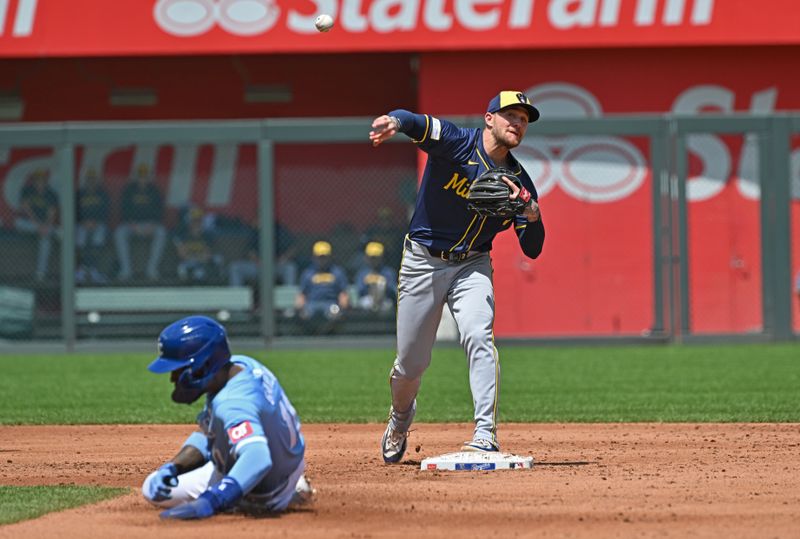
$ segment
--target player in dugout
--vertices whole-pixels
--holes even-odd
[[[170,373],[174,389],[171,400],[189,405],[206,393],[206,404],[197,419],[199,428],[186,439],[178,453],[146,478],[142,486],[143,496],[154,505],[164,509],[160,515],[166,519],[202,519],[221,512],[241,512],[249,514],[275,513],[311,502],[314,492],[305,477],[305,443],[297,414],[273,372],[251,357],[231,354],[225,329],[214,320],[203,316],[191,316],[172,323],[161,332],[158,341],[159,355],[147,368],[154,373]]]

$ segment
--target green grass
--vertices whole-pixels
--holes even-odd
[[[502,384],[499,419],[505,422],[610,422],[625,421],[704,422],[800,422],[800,345],[777,345],[601,347],[529,347],[501,346]],[[6,355],[0,357],[0,424],[192,423],[201,403],[190,406],[173,404],[169,396],[172,388],[167,375],[155,375],[145,370],[151,355]],[[304,422],[379,422],[385,419],[389,405],[388,372],[394,357],[393,350],[303,350],[250,352],[276,372]],[[471,421],[472,409],[465,356],[459,348],[436,348],[432,364],[425,375],[418,401],[418,421]]]
[[[127,493],[128,489],[87,486],[61,485],[59,486],[0,486],[0,525],[8,524],[19,521],[38,517],[49,512],[64,510],[86,504],[97,502]]]

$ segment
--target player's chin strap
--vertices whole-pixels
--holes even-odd
[[[180,385],[180,379],[172,393],[171,397],[174,402],[181,404],[192,404],[205,393],[205,389],[190,388]]]
[[[223,366],[206,374],[198,373],[200,377],[195,377],[189,368],[180,374],[172,394],[172,400],[177,403],[190,404],[196,401],[207,389],[209,383],[216,374]]]

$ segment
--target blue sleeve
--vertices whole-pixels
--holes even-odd
[[[203,456],[206,463],[211,457],[208,438],[202,433],[198,431],[195,431],[186,439],[182,447],[191,446],[197,449]]]
[[[249,493],[257,484],[259,484],[272,467],[272,461],[270,452],[267,443],[252,443],[243,446],[238,452],[238,456],[234,464],[227,475],[235,479],[239,484],[245,494]]]
[[[311,282],[311,278],[313,274],[313,269],[309,268],[302,273],[300,280],[300,290],[304,295],[308,295]]]
[[[467,161],[474,147],[472,136],[474,130],[461,128],[450,122],[425,114],[417,114],[401,109],[390,111],[389,116],[397,118],[400,122],[400,130],[418,144],[420,149],[431,155],[442,157],[455,162],[463,162]]]
[[[428,130],[429,122],[427,115],[418,114],[402,109],[397,109],[390,112],[388,115],[395,118],[400,122],[399,131],[405,134],[415,141],[420,141],[424,139]]]
[[[384,271],[383,272],[387,282],[387,295],[394,299],[397,294],[397,287],[398,281],[396,273],[394,270],[388,267],[384,267]]]
[[[358,271],[356,278],[356,282],[355,283],[357,287],[358,295],[362,296],[366,295],[368,291],[365,282],[364,284],[364,279],[368,272],[367,268]]]
[[[333,273],[335,274],[340,292],[344,291],[348,288],[350,284],[346,275],[343,269],[336,267],[338,268],[334,268]]]
[[[246,399],[230,399],[218,404],[214,414],[223,420],[225,431],[228,437],[228,442],[235,459],[234,464],[226,474],[238,482],[245,494],[261,481],[272,467],[272,461],[265,432],[259,418],[258,410],[252,402]]]
[[[529,223],[524,215],[515,216],[514,228],[519,240],[520,247],[525,255],[531,259],[535,259],[541,254],[545,237],[545,229],[541,218],[537,221]],[[523,173],[519,175],[520,179],[524,187],[530,191],[533,200],[538,201],[538,194],[533,183],[525,171],[523,169]]]
[[[523,217],[525,224],[521,225],[515,224],[515,228],[523,253],[528,257],[532,259],[536,258],[541,254],[545,237],[545,230],[541,218],[537,221],[533,222],[529,222]]]

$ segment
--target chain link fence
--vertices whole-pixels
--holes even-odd
[[[72,311],[75,339],[153,338],[164,325],[184,314],[203,313],[227,323],[232,335],[261,337],[268,311],[274,336],[394,334],[396,284],[402,241],[416,192],[416,151],[412,145],[392,145],[378,155],[365,143],[275,145],[272,175],[271,241],[265,242],[272,262],[268,269],[263,254],[259,183],[258,143],[202,142],[136,142],[76,144],[70,148],[69,164],[59,163],[58,146],[2,146],[4,203],[0,208],[0,239],[4,255],[0,260],[0,334],[1,338],[42,341],[64,339],[64,310]],[[64,218],[70,219],[71,257],[62,256]],[[262,284],[264,271],[270,272],[270,297],[265,301]],[[63,271],[65,260],[71,260],[71,269]],[[65,216],[66,203],[75,208]]]
[[[321,120],[308,119],[258,122],[109,124],[0,128],[0,339],[67,342],[155,337],[163,326],[181,316],[200,312],[225,322],[232,335],[271,339],[277,337],[395,335],[396,280],[405,232],[415,202],[419,157],[414,144],[386,144],[375,150],[366,142],[367,120]],[[562,258],[574,252],[578,268],[569,269],[578,281],[560,289],[581,295],[561,315],[608,326],[608,335],[623,334],[632,316],[657,335],[686,335],[725,330],[727,321],[716,322],[711,314],[719,312],[709,287],[696,277],[691,288],[688,277],[715,265],[740,275],[747,286],[723,300],[741,301],[742,325],[754,334],[780,336],[798,325],[791,272],[798,267],[800,250],[788,248],[790,231],[800,224],[795,207],[789,209],[789,178],[800,177],[796,150],[800,119],[672,119],[658,117],[543,123],[518,152],[543,196],[572,197],[581,208],[580,223],[571,225],[580,243],[557,242],[558,233],[574,215],[547,215],[548,228]],[[749,267],[737,258],[704,261],[697,239],[712,226],[725,227],[731,216],[697,199],[697,190],[709,186],[690,177],[714,176],[686,157],[704,132],[734,133],[732,147],[752,140],[752,151],[769,159],[751,159],[752,170],[738,173],[741,189],[759,190],[759,210],[751,216],[748,235],[763,255]],[[510,288],[562,281],[559,268],[528,265],[511,246],[498,242],[493,251],[496,266],[520,282]],[[630,265],[607,268],[608,257],[596,249],[600,235],[636,229],[642,238],[636,245],[618,246]],[[544,316],[536,326],[558,335],[564,324],[541,309],[530,314],[527,297],[503,296],[504,308],[516,317]],[[611,190],[626,188],[637,195],[625,198],[628,210],[605,226],[604,199]],[[607,305],[608,287],[617,287],[624,309],[622,318]]]

